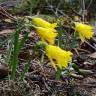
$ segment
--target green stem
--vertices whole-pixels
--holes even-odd
[[[62,71],[58,68],[56,72],[56,80],[59,80],[60,78],[61,72]]]
[[[58,46],[61,47],[62,47],[62,25],[59,29],[58,34]],[[61,24],[60,23],[60,25],[61,25]]]
[[[33,50],[33,52],[27,63],[25,64],[24,69],[21,74],[20,77],[21,82],[24,78],[25,74],[28,70],[29,67],[31,63],[31,60],[33,60],[33,57],[37,48],[36,46]]]
[[[42,65],[44,61],[44,52],[42,52],[41,60],[40,61]]]

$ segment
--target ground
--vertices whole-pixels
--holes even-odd
[[[75,62],[79,67],[82,72],[84,72],[84,74],[83,75],[78,73],[77,71],[72,69],[70,75],[64,75],[66,74],[61,75],[60,79],[58,80],[55,79],[56,76],[55,71],[47,57],[48,56],[44,56],[44,61],[40,61],[42,55],[41,50],[38,50],[33,58],[33,60],[30,64],[30,66],[27,73],[26,72],[25,77],[22,82],[18,79],[20,75],[20,72],[23,70],[24,66],[24,65],[30,56],[33,50],[32,49],[33,47],[40,39],[34,31],[30,32],[30,33],[25,43],[25,44],[21,50],[19,56],[19,60],[18,67],[16,71],[16,80],[14,81],[10,80],[9,75],[10,77],[11,71],[8,64],[5,64],[6,58],[5,60],[7,49],[10,44],[10,37],[16,28],[16,23],[13,22],[13,23],[8,20],[8,16],[11,17],[6,11],[2,10],[1,6],[0,8],[0,12],[3,14],[0,14],[1,19],[0,22],[0,96],[96,96],[96,47],[96,34],[94,35],[94,39],[90,40],[86,43],[81,43],[79,39],[79,47],[73,48],[69,48],[74,54],[73,58],[74,58],[73,63]],[[23,30],[20,34],[20,38],[22,38],[25,30]],[[23,15],[24,11],[22,14],[22,12],[18,14],[19,16]],[[12,5],[8,4],[10,5],[9,7]],[[4,5],[4,6],[8,7],[5,5]],[[4,14],[2,13],[3,11],[4,13]],[[63,44],[65,42],[64,40]],[[26,15],[25,13],[24,16]],[[15,18],[10,18],[13,19]]]

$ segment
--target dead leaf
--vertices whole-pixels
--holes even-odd
[[[0,35],[5,35],[3,36],[8,35],[12,33],[13,33],[14,30],[10,29],[6,29],[1,31],[0,30]]]
[[[73,73],[69,75],[72,75],[70,76],[77,79],[81,79],[85,78],[81,75],[78,75]]]
[[[90,75],[94,73],[90,70],[80,69],[79,70],[85,74],[83,75]]]
[[[88,56],[94,59],[96,59],[96,52],[93,53],[89,55]]]

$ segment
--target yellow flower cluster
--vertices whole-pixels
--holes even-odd
[[[55,39],[57,35],[57,32],[55,28],[57,27],[57,23],[54,23],[52,24],[40,18],[32,18],[32,21],[35,26],[37,34],[40,36],[43,41],[47,41],[49,44],[46,43],[45,46],[45,50],[46,54],[48,57],[51,63],[55,70],[57,70],[57,68],[63,69],[68,67],[68,62],[69,64],[72,60],[72,54],[73,56],[72,52],[63,50],[60,48],[56,46],[52,46],[55,44]],[[93,31],[93,27],[90,26],[82,23],[76,22],[74,22],[75,26],[75,29],[79,34],[81,41],[83,41],[84,43],[85,39],[90,39],[94,33]]]
[[[61,69],[69,67],[68,66],[68,62],[69,64],[72,60],[72,53],[69,51],[62,50],[62,49],[56,46],[50,45],[46,45],[45,50],[46,54],[51,62],[51,63],[55,69],[56,71],[57,69],[57,67]],[[55,63],[54,61],[55,59]]]
[[[79,34],[79,35],[82,42],[86,41],[85,40],[85,39],[89,39],[93,36],[94,32],[93,31],[93,27],[92,26],[81,23],[77,22],[74,22],[75,26],[75,30],[80,33]]]
[[[62,69],[68,67],[68,63],[72,61],[72,53],[69,51],[62,50],[62,49],[56,46],[53,46],[54,43],[55,45],[55,39],[57,35],[57,32],[55,28],[57,27],[57,23],[54,23],[52,24],[40,18],[32,18],[32,22],[36,27],[35,26],[37,34],[40,36],[43,41],[46,41],[50,44],[44,43],[45,45],[45,50],[46,54],[48,57],[52,65],[55,69],[56,71],[58,67],[59,68]],[[54,61],[55,59],[56,63]]]
[[[57,32],[55,28],[57,27],[57,23],[54,23],[52,24],[40,18],[32,18],[32,22],[36,27],[35,26],[37,34],[40,36],[43,41],[47,41],[48,43],[53,45],[55,43],[55,39],[57,35]]]

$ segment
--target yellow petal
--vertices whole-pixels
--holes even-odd
[[[57,35],[57,34],[55,29],[51,29],[39,27],[36,27],[36,31],[40,37],[46,41],[51,44],[54,44],[55,43],[55,39]]]
[[[57,68],[56,65],[52,59],[49,55],[47,55],[52,65],[57,72]]]
[[[81,35],[83,34],[79,33],[80,38],[83,43],[85,41],[85,37]]]
[[[57,23],[53,23],[52,25],[51,23],[51,28],[56,28],[57,27]]]

